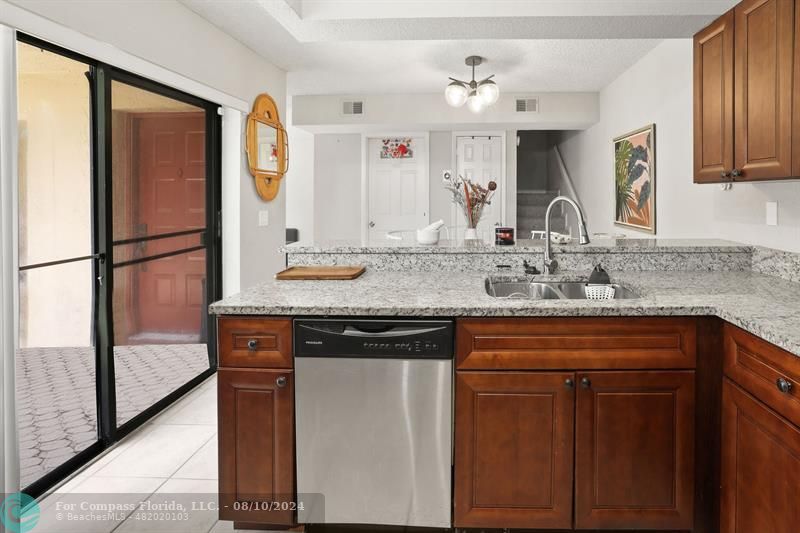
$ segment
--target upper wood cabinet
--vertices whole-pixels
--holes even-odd
[[[734,108],[734,33],[733,29],[734,15],[731,10],[695,36],[694,44],[694,173],[696,182],[716,182],[727,178],[734,165],[734,135],[733,130]]]
[[[800,167],[800,150],[792,154],[793,140],[800,148],[800,129],[793,127],[793,95],[800,86],[794,84],[795,40],[795,0],[745,0],[696,35],[694,41],[694,182],[748,181],[781,179],[793,176],[793,159],[796,167]]]
[[[735,7],[735,54],[734,78],[735,122],[735,168],[741,175],[735,179],[755,180],[776,179],[790,176],[792,168],[792,112],[794,25],[794,0],[746,0]]]

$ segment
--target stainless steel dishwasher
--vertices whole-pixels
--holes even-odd
[[[299,523],[372,524],[442,527],[451,526],[451,483],[453,344],[453,322],[448,320],[378,320],[296,319],[294,325],[297,474],[297,492],[304,505],[298,511]]]

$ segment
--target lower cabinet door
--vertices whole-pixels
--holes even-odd
[[[800,493],[800,430],[726,379],[723,385],[721,501],[721,533],[793,533],[797,531],[800,520],[800,505],[797,500]]]
[[[687,530],[693,528],[694,488],[694,371],[632,372],[581,373],[577,374],[575,493],[575,528],[580,529],[652,529]]]
[[[219,519],[273,525],[294,525],[295,513],[289,504],[295,500],[294,458],[293,375],[292,370],[220,369],[218,373],[218,412],[219,466]]]
[[[572,489],[574,429],[574,373],[512,372],[471,372],[457,372],[455,413],[454,522],[456,527],[517,528],[541,528],[564,529],[572,527]]]

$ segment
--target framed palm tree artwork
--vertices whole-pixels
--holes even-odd
[[[614,139],[615,171],[615,224],[656,234],[655,176],[656,171],[655,156],[655,123]]]

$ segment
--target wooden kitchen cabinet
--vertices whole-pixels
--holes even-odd
[[[725,324],[723,331],[724,343],[724,373],[722,414],[721,533],[754,533],[764,531],[775,533],[796,531],[800,515],[797,496],[800,492],[800,426],[800,358],[730,324]]]
[[[221,367],[218,371],[219,509],[219,520],[232,520],[241,527],[254,525],[293,526],[296,519],[294,509],[288,506],[266,507],[270,503],[295,501],[294,396],[291,343],[291,319],[221,317],[218,322]]]
[[[694,497],[694,437],[695,433],[694,394],[695,375],[693,371],[647,371],[577,373],[575,476],[575,529],[692,529]]]
[[[724,175],[734,169],[734,28],[734,12],[730,11],[694,36],[694,171],[695,183],[716,182],[729,179]]]
[[[574,374],[569,372],[461,372],[456,375],[454,498],[454,523],[457,527],[537,528],[565,529],[572,527],[572,505],[574,390]]]
[[[488,319],[470,318],[458,320],[456,327],[456,369],[461,370],[556,370],[571,369],[580,370],[603,369],[693,369],[696,365],[697,328],[695,319],[686,317],[638,317],[616,318],[600,317],[596,318],[502,318]]]
[[[673,530],[711,531],[695,521],[695,500],[699,497],[712,506],[713,498],[707,498],[705,485],[696,492],[695,437],[698,420],[712,420],[695,410],[695,384],[698,373],[711,380],[713,353],[703,353],[703,364],[698,366],[698,346],[709,347],[708,331],[699,335],[697,319],[683,317],[635,318],[458,319],[456,329],[455,476],[455,527],[554,529]],[[707,482],[706,470],[714,465],[702,465],[700,478]]]
[[[790,177],[792,172],[792,103],[794,86],[793,78],[794,24],[795,0],[746,0],[735,6],[734,97],[735,102],[734,121],[735,169],[742,175],[735,180],[765,180]]]
[[[745,0],[694,36],[694,182],[700,183],[786,179],[796,175],[793,168],[800,169],[800,112],[792,106],[800,87],[799,78],[792,65],[800,59],[795,51],[796,0]]]
[[[293,525],[295,516],[291,509],[274,511],[244,507],[267,502],[292,502],[294,492],[294,454],[293,373],[287,370],[264,370],[220,369],[218,373],[220,475],[220,519],[276,525]]]
[[[800,430],[726,378],[723,385],[722,454],[721,533],[786,533],[795,532],[800,522],[800,506],[797,501],[797,496],[800,492]]]

